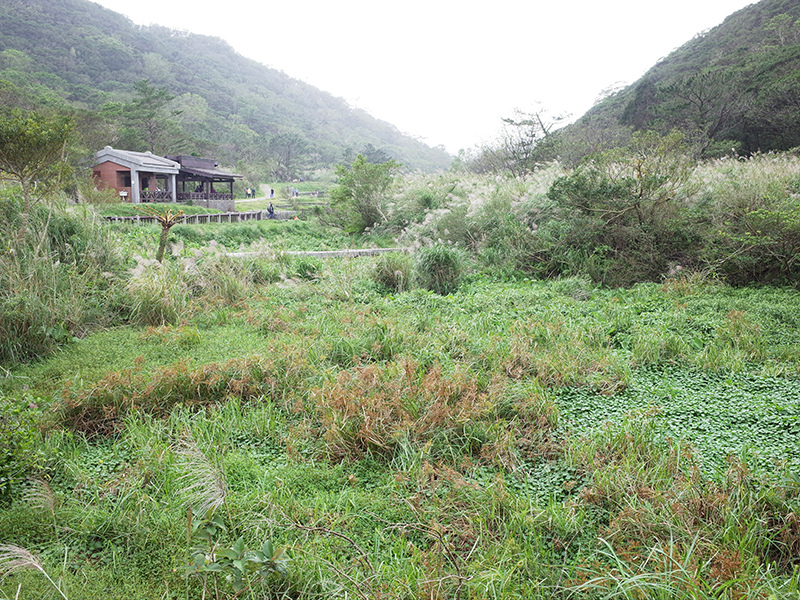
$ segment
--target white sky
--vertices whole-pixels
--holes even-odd
[[[221,2],[199,2],[195,0],[94,0],[98,4],[123,14],[139,25],[156,24],[224,39],[241,54],[333,94],[433,146],[442,144],[452,153],[490,141],[500,132],[502,117],[512,117],[514,109],[532,111],[538,106],[579,117],[592,106],[601,92],[616,83],[632,83],[659,60],[697,34],[716,25],[754,0],[676,0],[653,3],[643,0],[504,0],[465,2],[461,0],[409,0],[385,3],[378,0],[225,0]]]

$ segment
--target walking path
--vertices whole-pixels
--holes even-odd
[[[285,254],[299,256],[307,256],[321,258],[349,258],[363,256],[371,256],[393,252],[410,252],[411,250],[407,248],[373,248],[371,249],[350,249],[326,251],[284,251]],[[242,258],[259,256],[259,252],[228,252],[227,256]]]

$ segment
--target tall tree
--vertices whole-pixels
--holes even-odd
[[[368,162],[375,164],[384,163],[392,159],[392,157],[382,149],[376,147],[371,143],[367,143],[362,150],[361,153]]]
[[[48,116],[36,112],[24,113],[16,108],[0,116],[0,178],[19,183],[23,197],[22,223],[19,234],[21,239],[27,231],[29,214],[32,205],[44,196],[51,185],[60,183],[68,170],[66,155],[67,145],[74,126],[72,119],[64,115]]]
[[[543,108],[528,113],[517,109],[514,118],[503,118],[504,128],[498,140],[494,145],[484,148],[475,166],[480,170],[510,175],[514,177],[524,177],[533,172],[537,163],[550,157],[548,151],[553,132],[561,122],[566,119],[567,115],[555,115]]]
[[[368,228],[386,220],[386,215],[384,210],[385,194],[394,181],[394,173],[401,165],[392,160],[377,164],[371,163],[360,153],[351,166],[337,165],[338,186],[331,190],[331,211],[328,216],[331,224],[338,226],[350,233],[362,233]]]
[[[154,153],[163,153],[167,151],[174,151],[176,146],[181,140],[180,128],[172,118],[180,114],[180,111],[170,111],[168,107],[175,98],[166,88],[158,88],[154,86],[147,80],[141,80],[134,84],[135,95],[132,101],[124,106],[122,117],[125,125],[123,136],[123,142],[134,149],[148,150]]]
[[[744,92],[740,74],[731,69],[705,69],[659,87],[659,94],[665,101],[659,109],[669,123],[679,123],[699,155],[705,155],[714,141],[722,141],[728,131],[738,124],[751,100],[750,96]]]
[[[277,134],[271,139],[268,148],[270,154],[275,163],[275,179],[280,180],[287,181],[299,175],[306,161],[308,151],[310,146],[307,140],[301,136],[294,133],[286,132]]]

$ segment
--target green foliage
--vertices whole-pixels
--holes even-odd
[[[576,123],[556,133],[563,147],[586,148],[580,155],[591,153],[592,139],[617,146],[616,132],[629,127],[637,131],[654,130],[664,133],[676,128],[683,132],[695,156],[706,157],[786,150],[799,146],[797,105],[793,101],[798,89],[797,68],[800,63],[800,46],[796,44],[798,7],[783,0],[765,0],[746,7],[734,13],[718,26],[693,38],[655,65],[637,81],[600,102]]]
[[[0,394],[0,446],[0,502],[8,504],[19,491],[32,472],[42,468],[42,455],[37,428],[43,417],[40,405],[43,401],[26,394],[18,399]]]
[[[122,268],[122,260],[107,230],[90,213],[66,212],[63,208],[34,206],[28,222],[38,235],[19,240],[17,236],[22,219],[18,199],[13,193],[0,197],[0,209],[3,213],[0,228],[7,243],[0,253],[0,363],[30,360],[48,354],[61,345],[97,326],[104,325],[119,315],[120,303],[119,289],[113,281]]]
[[[244,537],[240,537],[230,546],[224,546],[219,541],[220,535],[226,531],[223,520],[217,514],[209,513],[202,519],[195,520],[192,524],[192,546],[189,552],[188,563],[184,568],[184,577],[198,576],[203,578],[205,591],[207,584],[207,578],[211,576],[219,581],[229,580],[234,591],[238,594],[253,589],[258,582],[263,584],[267,577],[274,573],[283,575],[288,571],[286,549],[274,550],[271,542],[267,539],[258,550],[247,550]]]
[[[23,217],[19,236],[24,236],[27,228],[27,221],[32,205],[43,195],[43,191],[37,189],[37,183],[41,183],[43,190],[60,183],[67,170],[66,153],[68,141],[74,125],[73,120],[65,116],[48,116],[36,112],[24,113],[16,108],[0,114],[0,178],[14,181],[20,185],[23,198]]]
[[[142,263],[138,275],[130,280],[127,287],[128,309],[131,321],[136,324],[148,326],[157,326],[179,323],[186,314],[189,286],[175,265],[163,265],[157,262],[153,264]]]
[[[373,281],[384,290],[390,293],[400,293],[409,289],[411,281],[412,271],[412,260],[406,253],[391,253],[382,255],[376,262],[373,270],[372,277]]]
[[[156,261],[162,262],[164,254],[169,238],[170,229],[185,219],[185,213],[180,209],[173,213],[173,207],[164,206],[159,210],[148,205],[140,205],[136,208],[149,216],[154,217],[161,226],[161,233],[159,237],[159,243],[156,255]]]
[[[360,153],[350,166],[338,165],[336,171],[338,178],[338,185],[331,190],[331,213],[326,218],[349,233],[361,233],[387,220],[385,211],[386,195],[394,179],[394,172],[401,166],[393,160],[382,163],[371,163]]]
[[[636,281],[656,279],[666,271],[669,262],[682,262],[686,256],[696,255],[695,245],[700,232],[693,227],[680,198],[691,171],[691,164],[685,153],[682,134],[675,132],[665,137],[649,132],[634,135],[629,145],[623,150],[610,151],[589,159],[572,173],[555,181],[548,195],[564,213],[559,216],[560,223],[545,224],[560,230],[558,245],[554,250],[571,253],[577,252],[584,257],[600,253],[604,263],[603,272],[592,275],[611,285],[624,285]]]
[[[703,258],[712,270],[734,283],[763,282],[794,282],[800,255],[800,211],[797,200],[798,160],[793,154],[779,155],[757,155],[745,160],[723,160],[712,163],[701,169],[700,176],[709,183],[710,193],[717,200],[709,208],[712,226],[703,249]]]
[[[204,247],[213,241],[231,250],[250,245],[257,249],[262,248],[280,250],[305,251],[338,249],[358,247],[362,240],[352,238],[335,229],[326,228],[313,221],[294,220],[286,222],[266,221],[250,221],[242,223],[203,225],[178,225],[171,230],[171,239],[194,248]]]
[[[485,598],[589,597],[619,589],[645,594],[658,582],[671,594],[710,598],[721,588],[737,593],[789,590],[798,548],[796,464],[798,331],[797,292],[783,288],[734,288],[697,275],[610,291],[583,277],[509,283],[475,277],[458,294],[443,296],[416,289],[384,296],[362,294],[363,285],[372,285],[373,258],[329,261],[317,281],[246,289],[235,307],[189,294],[184,326],[109,330],[92,336],[40,364],[12,371],[0,384],[12,388],[21,423],[40,423],[44,404],[31,409],[21,388],[56,388],[61,422],[36,431],[36,461],[48,484],[19,482],[11,504],[0,508],[0,529],[8,543],[37,549],[69,597],[114,599],[170,595],[227,599],[253,597],[419,597],[425,594]],[[17,573],[0,584],[4,597],[54,596],[39,572]],[[283,573],[279,546],[291,553],[291,568]],[[187,524],[187,502],[197,509]]]
[[[87,202],[93,205],[97,214],[104,217],[117,216],[132,216],[141,215],[141,205],[134,204],[127,202],[121,202],[119,196],[112,194],[115,201],[113,203],[95,202],[91,199]],[[208,209],[204,207],[187,204],[181,204],[179,209],[187,215],[206,214],[218,214],[220,211],[213,209]],[[172,203],[148,203],[148,207],[152,208],[162,213],[166,209],[175,209],[176,205]],[[95,192],[101,192],[104,190],[95,190]]]
[[[509,175],[515,178],[524,178],[530,175],[543,164],[556,156],[553,132],[567,117],[563,115],[553,115],[541,107],[530,113],[516,111],[514,118],[503,118],[504,130],[497,141],[481,149],[479,154],[471,159],[468,164],[469,169],[476,173],[492,173],[496,175]]]
[[[166,88],[158,88],[145,79],[133,83],[134,96],[131,102],[121,107],[120,116],[123,122],[121,134],[121,145],[127,149],[137,151],[149,151],[159,155],[168,153],[177,154],[180,147],[180,133],[176,122],[169,117],[175,118],[179,113],[175,111],[169,112],[168,107],[175,98]]]
[[[458,249],[441,244],[431,246],[420,249],[416,254],[414,266],[414,278],[418,285],[423,288],[441,295],[453,294],[460,286],[464,268],[464,257]]]
[[[299,256],[290,261],[290,267],[291,273],[297,277],[304,280],[314,280],[318,279],[322,270],[323,263],[320,259],[312,256]]]
[[[280,133],[275,135],[270,139],[268,148],[275,165],[272,175],[273,181],[291,181],[295,178],[300,177],[308,166],[308,153],[310,146],[309,142],[302,136],[294,133]]]

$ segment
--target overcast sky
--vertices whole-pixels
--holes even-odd
[[[578,117],[591,107],[602,91],[619,83],[632,83],[659,60],[697,34],[722,22],[729,15],[754,1],[750,0],[680,0],[652,3],[640,0],[495,0],[467,3],[462,0],[408,0],[390,3],[373,0],[285,0],[273,2],[238,0],[202,3],[192,0],[93,0],[141,25],[156,24],[224,39],[241,54],[333,94],[429,144],[445,146],[452,153],[490,141],[499,133],[503,117],[512,117],[514,110],[531,111],[539,106]]]

